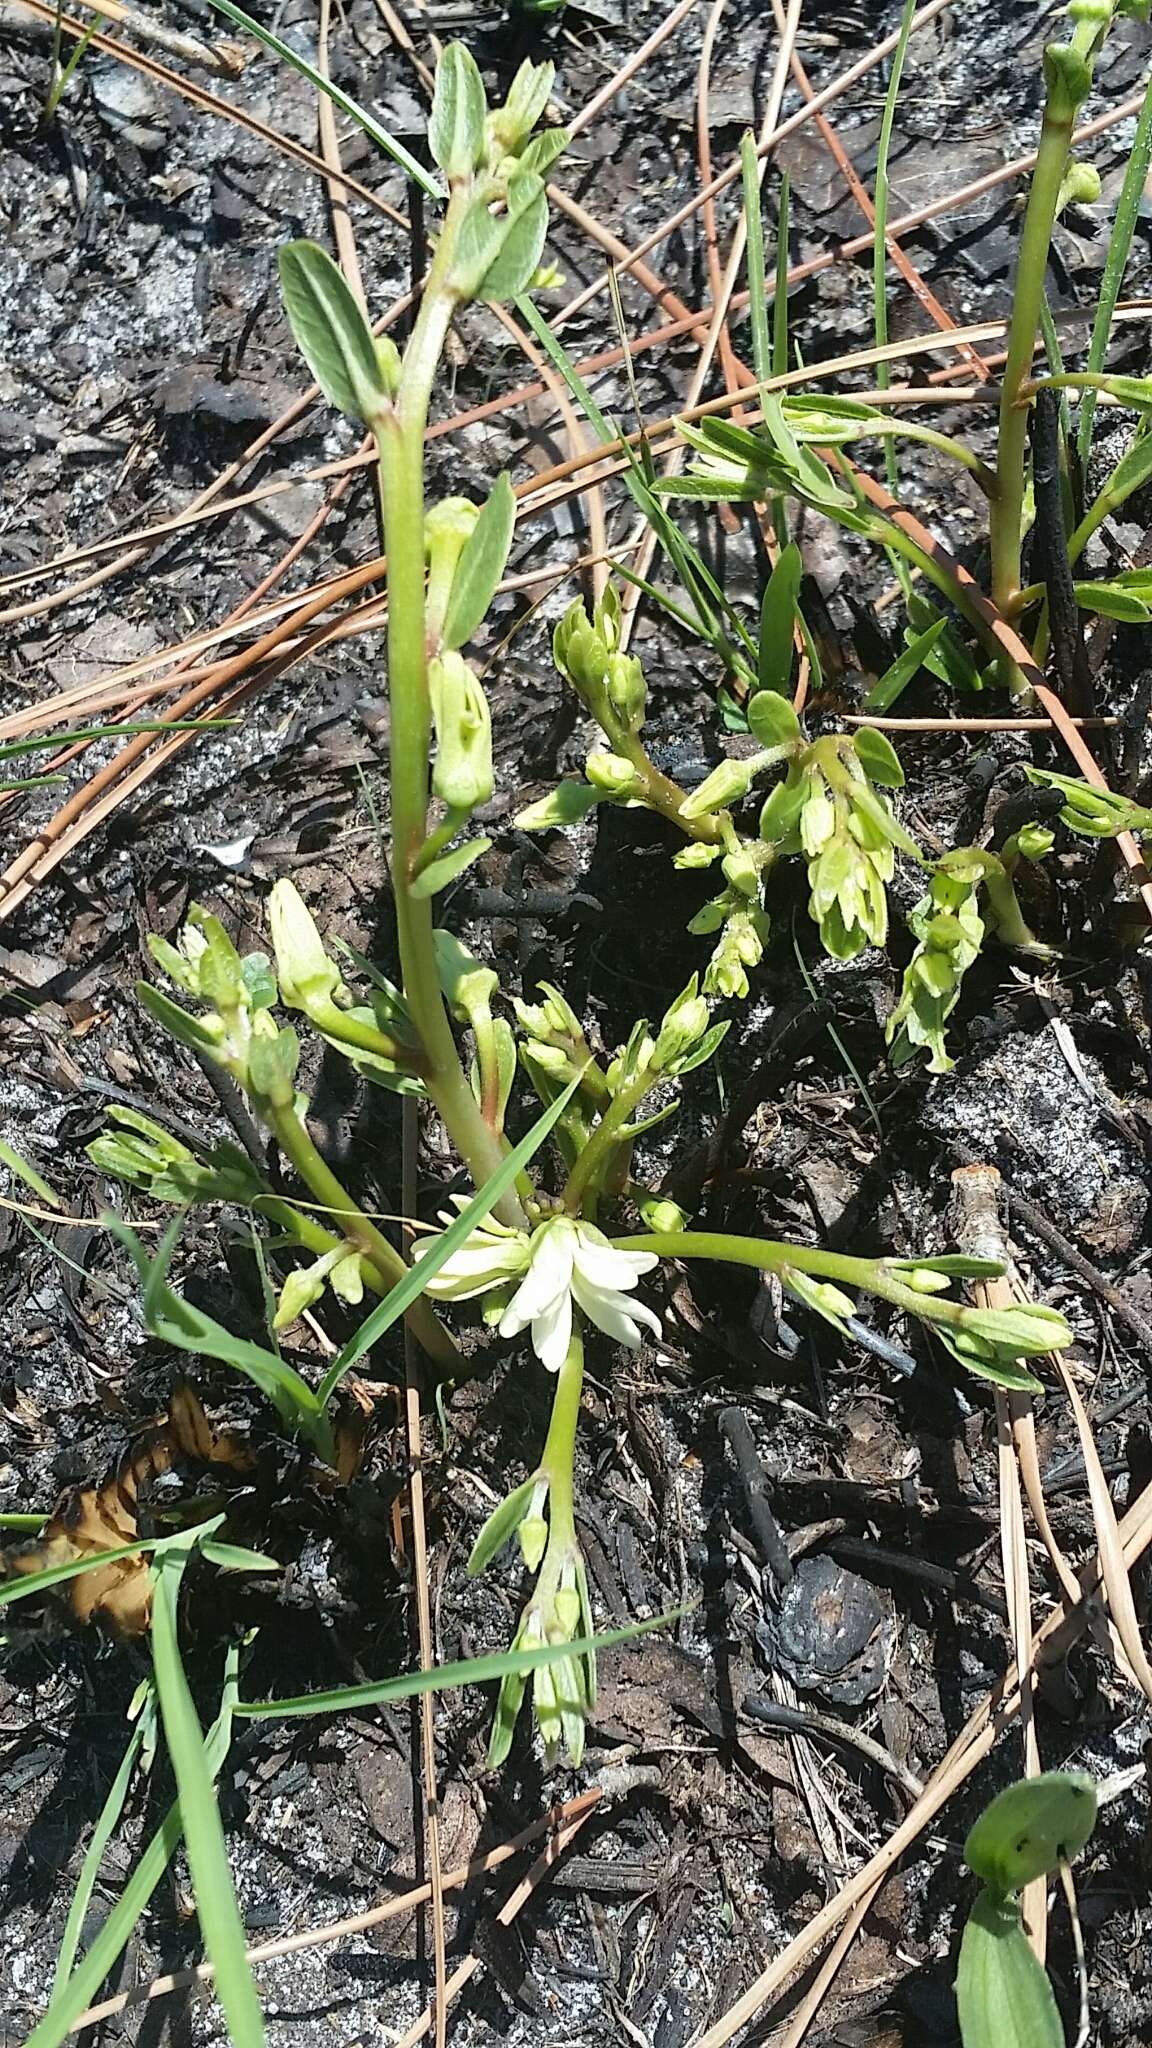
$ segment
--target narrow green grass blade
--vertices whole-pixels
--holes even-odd
[[[931,653],[946,629],[947,619],[940,616],[926,630],[909,643],[872,687],[864,700],[868,712],[883,713],[895,703]]]
[[[241,1371],[271,1400],[285,1424],[306,1436],[326,1459],[332,1457],[331,1429],[324,1416],[322,1402],[299,1373],[275,1353],[233,1334],[170,1287],[166,1276],[183,1219],[183,1212],[171,1222],[153,1259],[134,1231],[118,1218],[106,1214],[101,1222],[125,1246],[134,1261],[143,1291],[144,1316],[149,1332],[175,1348],[210,1356]]]
[[[772,353],[766,292],[764,239],[761,194],[755,139],[751,132],[747,131],[742,135],[740,148],[746,247],[746,263],[754,370],[758,381],[763,385],[772,376]]]
[[[581,1084],[578,1075],[545,1111],[441,1237],[435,1249],[422,1256],[374,1309],[331,1364],[321,1383],[316,1398],[322,1412],[344,1376],[405,1312],[446,1260],[487,1215],[536,1154]]]
[[[8,1528],[18,1530],[35,1530],[41,1528],[50,1517],[48,1513],[24,1512],[15,1511],[11,1512],[0,1512],[0,1528]]]
[[[180,1807],[174,1804],[136,1861],[122,1892],[67,1984],[53,1995],[49,2007],[24,2044],[24,2048],[59,2048],[72,2032],[76,2017],[90,2006],[126,1946],[182,1838]],[[204,1742],[209,1769],[214,1779],[224,1764],[231,1743],[232,1721],[237,1699],[240,1645],[231,1646],[227,1654],[220,1710]]]
[[[157,1553],[187,1540],[187,1531],[178,1531],[168,1536],[141,1539],[125,1545],[94,1552],[64,1564],[45,1567],[39,1572],[25,1575],[0,1584],[0,1606],[35,1595],[106,1564],[150,1552]],[[197,1535],[202,1538],[219,1528],[225,1519],[224,1515],[219,1515],[197,1526]],[[27,1518],[40,1523],[44,1518]]]
[[[726,638],[718,638],[718,629],[700,595],[700,587],[705,588],[755,660],[755,645],[723,589],[717,584],[701,558],[680,533],[652,489],[642,463],[626,445],[622,451],[629,465],[624,478],[626,487],[666,551],[688,595],[701,614],[696,631],[740,673],[744,668]],[[602,444],[623,442],[623,437],[602,411],[569,356],[534,303],[523,295],[515,301],[518,313],[530,327],[586,415]]]
[[[1113,225],[1085,367],[1092,374],[1103,371],[1113,318],[1133,240],[1138,211],[1152,161],[1152,82],[1150,78],[1139,116]],[[1088,389],[1080,399],[1076,443],[1081,466],[1086,469],[1090,452],[1096,393]]]
[[[236,1896],[207,1748],[180,1656],[178,1638],[178,1595],[188,1557],[197,1540],[195,1532],[189,1532],[182,1547],[170,1547],[155,1561],[152,1633],[153,1668],[165,1737],[178,1788],[178,1800],[201,1933],[215,1972],[214,1990],[225,2015],[232,2048],[264,2048],[265,2034],[260,2006],[247,1957],[245,1936]]]
[[[50,1207],[60,1210],[66,1209],[66,1203],[51,1185],[23,1156],[7,1143],[0,1138],[0,1163],[26,1185]]]
[[[683,1610],[674,1611],[618,1629],[563,1643],[542,1645],[531,1649],[505,1651],[406,1674],[391,1679],[280,1700],[239,1703],[235,1712],[242,1718],[296,1718],[315,1714],[357,1710],[384,1702],[393,1702],[469,1684],[480,1684],[533,1671],[540,1665],[596,1653],[669,1625]]]
[[[346,114],[388,155],[392,157],[427,195],[439,204],[444,196],[441,187],[428,171],[357,102],[330,80],[326,78],[298,51],[229,0],[209,0],[209,4],[237,26],[248,32],[266,48],[304,77]]]
[[[52,1994],[54,1998],[61,1992],[73,1969],[84,1921],[98,1877],[104,1853],[122,1815],[133,1776],[149,1725],[146,1708],[139,1716],[130,1736],[126,1750],[93,1831],[70,1905],[53,1979]]]
[[[790,200],[790,180],[786,171],[781,174],[778,201],[778,227],[773,309],[772,376],[783,377],[789,369],[789,315],[788,292]]]
[[[231,729],[238,723],[236,719],[216,719],[171,721],[153,720],[76,729],[63,729],[56,733],[37,735],[0,745],[0,762],[32,753],[79,743],[150,733]]]

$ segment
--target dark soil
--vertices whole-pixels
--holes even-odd
[[[797,1310],[778,1328],[765,1290],[702,1265],[667,1279],[665,1343],[637,1357],[594,1352],[580,1451],[582,1536],[604,1625],[686,1605],[673,1631],[607,1657],[584,1770],[546,1773],[526,1727],[503,1774],[484,1770],[489,1701],[473,1690],[437,1703],[444,1862],[458,1864],[618,1764],[617,1791],[510,1932],[493,1925],[520,1863],[449,1911],[450,1961],[477,1947],[484,1964],[450,2019],[459,2041],[683,2044],[718,2014],[868,1855],[906,1806],[907,1791],[861,1754],[757,1720],[757,1701],[818,1709],[862,1729],[921,1781],[1007,1665],[992,1400],[914,1329],[863,1305],[874,1346],[844,1346]],[[1074,1324],[1082,1383],[1118,1508],[1148,1483],[1152,1454],[1143,1327],[1151,1326],[1152,1093],[1146,960],[1110,869],[1063,843],[1030,913],[1060,952],[1041,978],[994,951],[971,973],[952,1030],[955,1074],[892,1076],[882,1039],[907,941],[841,968],[823,961],[795,881],[773,898],[774,939],[720,1062],[692,1079],[643,1164],[718,1225],[868,1252],[944,1251],[951,1170],[979,1158],[1003,1171],[1022,1270]],[[55,1228],[0,1210],[0,1508],[47,1511],[64,1484],[99,1477],[159,1411],[184,1365],[145,1337],[133,1277],[94,1219],[126,1198],[84,1156],[112,1101],[202,1133],[227,1134],[222,1108],[196,1064],[158,1038],[133,997],[148,931],[172,932],[195,899],[253,946],[270,882],[289,873],[331,934],[392,965],[379,821],[387,817],[387,726],[380,636],[363,634],[292,670],[118,809],[4,924],[0,946],[0,1135],[46,1174],[74,1220]],[[320,182],[262,142],[90,51],[55,123],[40,125],[51,30],[9,7],[0,73],[2,570],[15,570],[182,508],[304,387],[274,288],[276,241],[329,228]],[[489,645],[517,634],[489,677],[499,745],[492,853],[446,914],[519,993],[554,977],[608,1046],[667,1004],[705,954],[683,929],[698,900],[649,820],[606,810],[595,830],[525,842],[512,817],[588,750],[546,652],[567,583],[530,616],[520,595],[498,600]],[[250,1431],[256,1467],[234,1491],[233,1527],[286,1565],[261,1587],[196,1575],[185,1612],[188,1661],[205,1718],[215,1710],[225,1641],[258,1626],[243,1681],[249,1697],[357,1682],[412,1664],[397,1345],[373,1356],[373,1431],[363,1474],[343,1496],[321,1494],[254,1399],[210,1369],[196,1376],[207,1406]],[[43,2009],[76,1873],[123,1748],[144,1652],[40,1621],[12,1628],[0,1683],[3,2042],[15,2048]],[[253,1942],[353,1913],[415,1882],[414,1721],[380,1714],[242,1726],[221,1786],[240,1900]],[[7,626],[4,713],[211,628],[267,575],[324,501],[321,483],[302,481],[258,508],[191,529],[91,593]],[[469,1541],[494,1498],[534,1463],[549,1395],[534,1362],[482,1347],[426,1428],[435,1651],[444,1661],[506,1644],[521,1600],[505,1559],[478,1587],[463,1572]],[[914,208],[1033,146],[1044,10],[966,0],[913,40],[898,126],[893,211]],[[811,2037],[843,2045],[955,2040],[951,1982],[968,1889],[959,1850],[973,1815],[1020,1764],[1013,1732],[883,1893]],[[558,182],[630,243],[693,193],[698,12],[580,141]],[[424,1931],[405,1920],[261,1968],[272,2048],[389,2042],[425,2008],[431,1972]],[[1146,1788],[1138,1781],[1105,1811],[1080,1876],[1096,2043],[1128,2048],[1152,2038]],[[1010,735],[905,741],[903,815],[926,844],[967,843],[1021,784],[1024,759],[1066,766],[1046,740]],[[546,20],[436,13],[500,82],[525,53],[555,57],[560,111],[579,110],[665,11],[598,3]],[[813,516],[801,524],[811,604],[821,601],[831,674],[811,729],[854,706],[899,639],[872,563]],[[1039,1709],[1043,1759],[1112,1778],[1141,1764],[1152,1716],[1097,1648],[1081,1647],[1051,1677]],[[908,240],[937,297],[962,321],[1004,312],[1020,212],[1008,186]],[[317,1137],[373,1208],[397,1207],[399,1124],[392,1097],[355,1091],[329,1059],[310,1070]],[[688,775],[723,743],[711,663],[654,617],[642,629],[657,737]],[[334,35],[334,75],[414,149],[424,135],[422,88],[369,0]],[[434,443],[437,484],[479,495],[501,465],[542,469],[568,452],[563,428],[539,401]],[[762,112],[776,46],[763,8],[736,0],[718,38],[710,111],[718,166]],[[1096,144],[1105,197],[1060,228],[1051,289],[1070,353],[1088,331],[1130,129]],[[204,1212],[190,1219],[175,1269],[186,1290],[241,1333],[262,1330],[260,1279],[239,1232]],[[793,295],[793,330],[810,364],[871,340],[869,263],[837,265]],[[833,247],[863,225],[812,126],[787,144],[797,260]],[[1091,1553],[1094,1525],[1070,1419],[1057,1397],[1036,1404],[1054,1530],[1073,1560]],[[436,411],[481,405],[529,374],[500,326],[475,313],[454,342]],[[197,1959],[201,1949],[179,1857],[124,1957],[120,1988]],[[896,7],[810,0],[798,48],[820,86],[896,23]],[[313,147],[314,95],[292,72],[254,55],[239,82],[195,80]],[[933,456],[900,458],[903,494],[954,549],[978,553],[979,513]],[[371,496],[360,480],[279,589],[286,593],[376,552]],[[161,1762],[105,1858],[84,1939],[91,1938],[172,1792]],[[106,2023],[102,2042],[221,2041],[217,2010],[194,1997]],[[351,431],[315,409],[280,439],[258,474],[293,479],[352,448]],[[386,219],[352,208],[374,307],[408,286],[410,249]],[[519,530],[514,572],[564,564],[585,542],[579,501]],[[694,527],[753,618],[764,567],[754,528]],[[863,177],[873,171],[884,75],[875,73],[836,106],[836,128]],[[1111,38],[1089,115],[1140,89],[1151,38],[1131,24]],[[90,748],[62,788],[29,793],[0,817],[9,860],[103,754]],[[704,243],[696,222],[651,259],[692,306],[709,301]],[[646,414],[674,411],[694,360],[684,342],[637,362]],[[1125,711],[1148,657],[1134,628],[1119,628],[1100,674],[1101,708]],[[798,1569],[783,1599],[743,1482],[757,1466]],[[562,217],[551,245],[571,295],[604,260]],[[402,179],[353,132],[344,167],[397,206]],[[565,330],[574,355],[613,345],[602,298]],[[1070,1936],[1060,1907],[1051,1950],[1060,1996],[1075,2010]],[[421,1202],[430,1216],[450,1163],[430,1127]],[[221,40],[201,0],[168,0],[170,25]],[[289,0],[275,27],[312,52],[313,6]],[[657,324],[649,297],[628,281],[623,306],[634,332]],[[925,318],[897,280],[892,333],[921,331]],[[1140,729],[1106,766],[1141,786]],[[1115,362],[1140,367],[1144,328],[1119,327]],[[1146,226],[1125,289],[1150,289]],[[922,686],[900,708],[941,715],[953,707]],[[629,415],[627,385],[605,376],[600,403]],[[1041,1608],[1055,1588],[1038,1545],[1032,1562]],[[610,501],[614,540],[631,531],[629,501]]]

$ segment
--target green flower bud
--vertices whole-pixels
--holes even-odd
[[[275,884],[267,907],[282,1000],[288,1007],[308,1013],[328,1010],[343,988],[340,972],[327,955],[314,920],[295,886],[285,878]]]
[[[720,857],[723,850],[719,844],[697,841],[693,841],[678,851],[673,857],[673,866],[678,870],[702,869],[711,865]]]
[[[455,649],[429,662],[428,683],[438,748],[432,774],[432,792],[451,810],[469,812],[490,799],[494,786],[489,705],[479,679]]]
[[[541,1515],[529,1515],[518,1525],[518,1538],[525,1564],[530,1571],[536,1571],[542,1561],[548,1540],[548,1523]]]
[[[605,676],[607,698],[628,732],[637,733],[643,724],[646,706],[646,685],[642,663],[637,657],[612,652],[608,658]]]
[[[1058,196],[1057,213],[1061,214],[1069,204],[1089,206],[1097,203],[1101,196],[1102,186],[1099,172],[1094,165],[1072,161],[1067,168]]]
[[[402,365],[401,353],[395,341],[388,334],[375,338],[375,354],[382,384],[388,397],[394,398],[399,388]]]
[[[618,797],[638,791],[642,786],[633,765],[618,754],[597,750],[589,754],[585,763],[585,774],[589,783]]]
[[[1054,844],[1054,833],[1049,829],[1034,824],[1023,827],[1016,836],[1017,848],[1023,857],[1033,862],[1038,862],[1051,851]]]
[[[555,1632],[552,1636],[553,1641],[571,1641],[578,1635],[581,1617],[581,1604],[576,1587],[562,1585],[554,1596],[553,1609],[555,1620]]]
[[[709,1012],[707,1001],[698,993],[698,977],[694,974],[683,993],[668,1009],[656,1039],[653,1060],[654,1068],[667,1071],[699,1042],[708,1028]]]
[[[263,1010],[255,1016],[248,1051],[248,1080],[253,1092],[277,1109],[292,1108],[295,1102],[295,1077],[299,1054],[299,1043],[295,1032],[287,1026],[278,1029],[268,1012]]]
[[[485,967],[455,935],[443,929],[436,929],[433,936],[438,976],[445,998],[459,1021],[471,1024],[477,1015],[485,1019],[490,1012],[491,999],[498,989],[499,978],[495,971]]]
[[[681,806],[681,815],[689,818],[702,816],[742,800],[748,793],[756,775],[764,764],[764,755],[758,754],[745,759],[727,758],[717,765]]]
[[[678,1204],[666,1198],[644,1198],[636,1197],[636,1205],[640,1215],[648,1230],[654,1233],[667,1234],[678,1233],[686,1228],[688,1219],[687,1214]]]
[[[946,1292],[950,1284],[950,1276],[927,1267],[901,1268],[900,1277],[903,1283],[917,1293],[932,1294]]]
[[[799,818],[799,828],[803,852],[810,859],[819,854],[832,838],[836,828],[836,813],[834,804],[820,786],[815,786],[812,793],[805,802]]]
[[[761,865],[754,848],[746,843],[742,843],[737,850],[724,856],[722,863],[722,870],[729,885],[741,895],[750,898],[755,898],[759,894]]]

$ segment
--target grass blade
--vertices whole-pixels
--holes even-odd
[[[230,0],[209,0],[210,5],[234,24],[251,34],[257,41],[304,77],[356,123],[380,148],[404,169],[406,173],[430,198],[439,203],[444,197],[441,187],[428,171],[357,102],[325,76],[296,50]]]
[[[215,1971],[215,1992],[225,2015],[233,2048],[264,2048],[265,2035],[259,2002],[246,1955],[246,1940],[235,1892],[215,1790],[215,1776],[179,1652],[177,1617],[180,1582],[197,1537],[195,1530],[156,1558],[152,1631],[153,1667],[165,1737],[177,1783],[179,1808],[201,1932]]]
[[[468,1684],[482,1684],[508,1676],[530,1673],[540,1665],[593,1654],[669,1625],[683,1610],[675,1611],[589,1637],[522,1650],[510,1650],[400,1675],[395,1678],[280,1700],[238,1703],[235,1712],[241,1718],[296,1718],[314,1714],[357,1710],[384,1702],[392,1702]]]
[[[1151,78],[1139,116],[1114,220],[1085,367],[1091,374],[1103,371],[1112,322],[1132,244],[1139,208],[1152,159],[1152,82]],[[1081,399],[1077,425],[1076,446],[1082,469],[1088,466],[1096,393],[1087,389]]]
[[[63,1988],[54,1991],[49,2007],[24,2044],[24,2048],[59,2048],[71,2033],[76,2019],[92,2002],[129,1941],[183,1836],[179,1804],[172,1805],[137,1861],[121,1893],[92,1944]],[[233,1715],[237,1700],[240,1645],[231,1646],[227,1654],[220,1710],[203,1744],[212,1779],[218,1775],[230,1747]]]
[[[873,318],[875,343],[878,351],[886,348],[888,340],[887,295],[887,228],[889,189],[888,166],[895,116],[903,69],[917,0],[905,0],[897,45],[894,52],[880,129],[874,191],[873,282]],[[894,444],[887,439],[884,444],[885,470],[889,489],[896,493],[898,486],[898,471]],[[878,388],[887,389],[890,383],[890,365],[881,356],[875,366]]]
[[[602,411],[569,356],[534,303],[523,296],[516,301],[517,311],[530,327],[583,410],[603,446],[619,444],[628,467],[624,474],[624,484],[671,560],[685,590],[698,612],[697,632],[746,683],[751,679],[741,660],[712,616],[700,592],[706,589],[755,660],[755,644],[726,595],[698,555],[675,526],[651,486],[644,466]]]
[[[755,138],[748,130],[741,138],[740,150],[746,246],[746,263],[754,370],[759,384],[767,383],[774,372],[766,293],[765,258],[761,194]]]
[[[545,1111],[441,1237],[436,1248],[420,1258],[369,1315],[330,1366],[321,1383],[316,1398],[322,1412],[344,1376],[405,1312],[445,1261],[484,1218],[530,1162],[573,1097],[581,1082],[578,1075]]]
[[[5,1141],[0,1138],[0,1164],[7,1168],[15,1177],[23,1182],[45,1203],[51,1208],[64,1211],[67,1205],[64,1200],[30,1162]]]
[[[154,1700],[150,1694],[143,1706],[130,1736],[126,1750],[93,1831],[70,1905],[53,1980],[52,1998],[62,1991],[72,1971],[84,1922],[98,1877],[104,1853],[122,1815],[139,1756],[154,1721]]]
[[[119,1218],[106,1214],[103,1225],[126,1247],[134,1261],[142,1288],[144,1318],[150,1333],[176,1348],[209,1356],[240,1370],[266,1395],[288,1427],[300,1430],[326,1459],[332,1456],[330,1429],[323,1414],[324,1405],[301,1375],[279,1356],[250,1341],[238,1338],[171,1288],[166,1277],[183,1219],[181,1212],[169,1226],[153,1259],[134,1231]]]

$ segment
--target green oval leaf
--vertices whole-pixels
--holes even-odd
[[[507,563],[515,521],[516,499],[508,474],[504,471],[498,478],[461,553],[452,582],[442,637],[446,650],[457,650],[471,639],[486,614]]]
[[[457,41],[446,46],[437,67],[432,108],[428,128],[429,150],[433,160],[451,182],[470,176],[480,166],[484,155],[487,106],[483,82],[476,63],[465,45]]]
[[[542,182],[533,172],[509,181],[507,225],[495,259],[486,270],[475,292],[477,298],[488,303],[515,298],[529,287],[539,266],[548,227],[548,198]]]
[[[1145,623],[1152,619],[1152,601],[1118,581],[1102,582],[1077,582],[1074,586],[1077,603],[1082,609],[1128,623]]]
[[[957,2004],[963,2048],[1065,2048],[1064,2031],[1049,1980],[1025,1937],[1016,1908],[985,1892],[976,1902],[963,1934],[956,1983]]]
[[[853,737],[853,748],[860,763],[871,781],[887,787],[903,787],[905,779],[903,769],[893,746],[884,733],[872,727],[860,727]]]
[[[786,693],[790,681],[794,650],[794,633],[803,563],[800,550],[795,542],[790,542],[782,550],[768,582],[761,609],[758,649],[758,688],[760,692]],[[799,728],[794,721],[794,729],[785,737],[795,737]],[[748,707],[749,722],[752,723],[753,698]],[[762,739],[762,745],[777,744],[776,740]],[[751,728],[761,737],[754,723]]]
[[[973,1826],[965,1842],[964,1855],[971,1869],[997,1892],[1015,1891],[1056,1869],[1060,1861],[1075,1856],[1088,1840],[1095,1822],[1097,1807],[1096,1782],[1086,1774],[1050,1772],[1010,1785],[993,1800]]]
[[[284,306],[296,343],[326,398],[341,411],[371,426],[388,404],[371,331],[359,303],[339,269],[323,248],[308,239],[281,246],[278,262]]]

